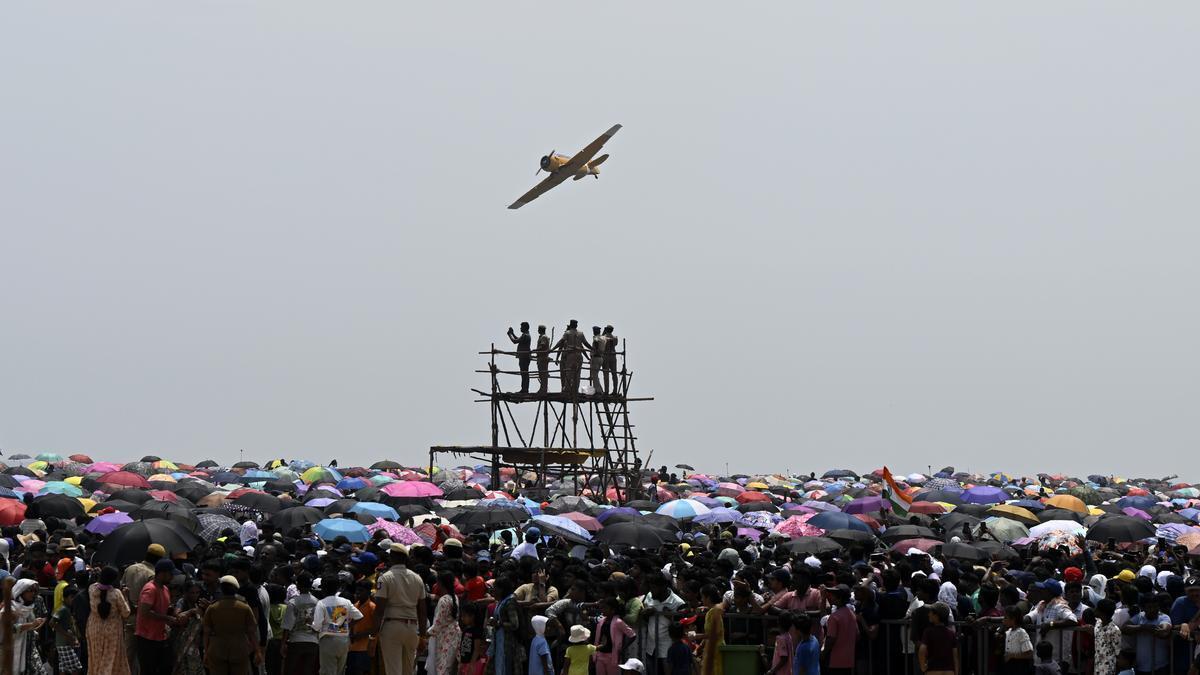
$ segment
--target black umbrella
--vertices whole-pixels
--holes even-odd
[[[788,542],[782,546],[783,548],[795,555],[812,555],[816,556],[836,553],[842,551],[842,545],[832,539],[824,537],[803,537]]]
[[[937,534],[930,528],[919,526],[906,524],[888,528],[879,537],[890,545],[905,539],[918,538],[938,539]]]
[[[248,492],[235,499],[234,503],[241,506],[246,507],[265,513],[274,513],[279,512],[282,507],[279,498],[271,495],[254,492]]]
[[[75,498],[62,494],[48,494],[34,498],[34,503],[37,507],[37,513],[41,516],[51,516],[61,518],[75,518],[86,514],[82,503]]]
[[[470,509],[458,513],[451,518],[451,523],[463,531],[471,531],[512,527],[523,521],[529,520],[529,514],[522,509],[504,508],[483,508],[481,509]]]
[[[0,473],[0,487],[11,488],[16,488],[21,486],[21,482],[17,480],[10,474],[4,473]]]
[[[656,549],[660,547],[668,540],[668,536],[663,530],[646,524],[631,522],[623,522],[605,526],[596,536],[596,540],[611,546],[622,546],[645,549]]]
[[[1152,524],[1140,518],[1124,515],[1109,515],[1101,518],[1087,530],[1087,539],[1094,541],[1106,541],[1113,538],[1117,543],[1134,542],[1155,536],[1155,529]]]
[[[483,492],[470,487],[463,487],[447,492],[442,499],[455,501],[460,500],[470,500],[481,499],[483,496]]]
[[[574,496],[560,496],[552,500],[542,511],[547,514],[560,514],[570,512],[577,512],[586,513],[597,505],[584,497]]]
[[[660,505],[659,503],[648,501],[650,500],[634,500],[624,505],[640,511],[655,511]]]
[[[368,468],[375,470],[388,471],[402,469],[403,467],[400,463],[389,460],[382,460],[373,464]]]
[[[684,470],[695,471],[695,468],[689,465],[685,464],[676,464],[674,468],[682,469]]]
[[[674,533],[683,530],[679,521],[672,517],[664,514],[651,513],[645,514],[642,518],[642,522],[660,529]]]
[[[944,544],[941,548],[942,557],[953,558],[970,562],[982,562],[990,559],[990,555],[986,552],[974,546],[968,544],[951,542]]]
[[[193,532],[198,530],[199,523],[195,515],[187,508],[175,503],[154,500],[143,504],[129,515],[135,519],[165,519],[177,522]]]
[[[91,510],[92,514],[106,508],[112,508],[118,511],[130,513],[140,508],[140,504],[116,499],[110,499],[105,501],[97,503]]]
[[[220,465],[213,460],[210,459],[203,460],[194,466],[198,468],[206,468],[217,467]]]
[[[913,501],[936,502],[943,502],[958,505],[963,504],[961,492],[947,489],[936,489],[923,491],[914,496]]]
[[[231,468],[252,469],[260,468],[258,463],[251,461],[240,461],[234,464]]]
[[[124,525],[110,533],[98,547],[93,557],[93,564],[113,565],[121,568],[144,559],[149,545],[155,543],[162,545],[170,555],[182,554],[190,552],[202,544],[199,538],[180,523],[160,518],[155,518]]]
[[[317,488],[319,489],[311,490],[305,494],[304,501],[306,502],[318,499],[327,498],[337,500],[346,499],[334,491]]]
[[[349,512],[358,502],[353,499],[337,499],[324,507],[323,511],[327,517],[336,514],[344,514]]]
[[[980,518],[963,513],[952,512],[947,514],[939,516],[937,519],[938,524],[947,532],[951,532],[956,533],[960,532],[964,523],[973,530],[983,521]]]
[[[397,522],[402,522],[414,517],[430,513],[431,511],[423,506],[414,504],[393,507],[396,511],[398,515]]]
[[[152,455],[148,455],[141,458],[140,462],[154,462],[161,461],[161,457],[156,456]]]
[[[285,532],[292,529],[314,524],[325,518],[320,509],[304,506],[298,506],[281,510],[274,514],[271,518],[271,522],[281,531]]]
[[[191,501],[195,502],[212,493],[213,490],[204,486],[194,482],[182,483],[174,490],[176,495],[186,498]]]
[[[990,504],[978,504],[966,503],[958,506],[954,509],[954,513],[961,513],[978,517],[983,518],[987,516],[987,512],[994,505]]]
[[[360,502],[380,502],[385,495],[379,488],[374,486],[367,486],[354,491],[354,497]]]
[[[758,511],[763,511],[771,513],[780,513],[780,509],[774,503],[758,501],[737,505],[736,510],[742,513],[748,513]]]
[[[115,499],[140,504],[150,501],[154,498],[146,490],[137,488],[127,488],[115,491],[109,495],[109,499]]]
[[[270,479],[264,483],[264,489],[268,491],[290,493],[296,492],[297,488],[294,482],[282,478]]]
[[[1056,508],[1047,508],[1036,515],[1040,522],[1047,522],[1053,520],[1068,520],[1082,523],[1083,516],[1077,512],[1066,509]]]
[[[11,475],[22,475],[34,478],[37,478],[37,474],[31,470],[23,466],[13,466],[15,467],[10,467],[4,470],[4,473]]]
[[[824,536],[848,547],[852,545],[862,545],[874,549],[875,537],[871,534],[860,530],[848,529],[833,529],[826,532]]]
[[[992,559],[1001,560],[1015,560],[1020,558],[1020,555],[1012,548],[1000,542],[992,540],[986,540],[974,543],[976,547],[990,555]]]

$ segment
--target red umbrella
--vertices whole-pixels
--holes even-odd
[[[149,488],[151,487],[146,478],[138,474],[127,471],[115,471],[106,473],[97,478],[97,481],[102,484],[118,485],[127,487],[138,488]]]
[[[92,458],[87,455],[81,454],[73,454],[75,455],[70,455],[68,459],[72,461],[87,464],[92,464],[93,462]]]
[[[443,495],[443,491],[435,485],[431,483],[420,481],[404,481],[386,484],[380,490],[389,496],[400,497],[439,497]]]
[[[910,513],[914,513],[930,515],[936,515],[945,513],[947,509],[937,502],[913,502],[908,509]]]
[[[0,525],[7,526],[15,526],[20,524],[24,519],[26,506],[22,501],[4,498],[6,499],[0,499]]]
[[[754,502],[770,502],[771,498],[766,493],[758,492],[748,491],[737,495],[736,499],[739,503],[744,504]]]
[[[567,512],[558,515],[574,522],[584,529],[590,532],[598,532],[603,526],[596,518],[583,513],[575,512]]]
[[[173,492],[165,490],[152,490],[148,492],[155,500],[178,503],[179,497]]]

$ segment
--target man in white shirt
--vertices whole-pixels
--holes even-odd
[[[1038,629],[1041,638],[1049,642],[1053,650],[1051,660],[1056,662],[1062,659],[1070,659],[1073,632],[1061,629],[1078,625],[1078,618],[1070,609],[1062,596],[1062,585],[1054,579],[1048,579],[1031,586],[1029,590],[1037,592],[1035,598],[1041,601],[1028,613],[1027,618],[1031,620]]]
[[[525,533],[524,542],[516,546],[511,552],[510,557],[517,559],[528,556],[539,560],[539,555],[537,549],[537,543],[540,538],[540,531],[537,527],[532,527]]]
[[[674,614],[682,609],[686,604],[677,594],[672,591],[665,577],[658,573],[651,573],[647,580],[649,591],[642,599],[641,625],[637,627],[639,635],[638,642],[642,648],[643,661],[648,675],[663,675],[666,671],[667,654],[672,642],[669,635],[669,628],[675,620]]]
[[[364,618],[361,612],[350,600],[338,596],[339,580],[336,576],[322,578],[321,586],[327,594],[315,605],[311,626],[319,637],[319,658],[321,675],[342,675],[345,671],[350,641],[349,637],[350,623]],[[342,589],[349,594],[353,591],[352,586]]]

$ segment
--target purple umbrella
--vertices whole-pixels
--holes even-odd
[[[808,500],[802,506],[818,511],[837,512],[841,511],[837,506],[831,503],[814,500]]]
[[[611,517],[621,514],[636,516],[641,516],[640,511],[637,510],[630,507],[614,507],[616,508],[607,509],[603,511],[596,516],[597,520],[603,523]]]
[[[134,522],[132,518],[126,513],[118,511],[118,512],[101,515],[96,517],[87,524],[84,529],[89,532],[96,534],[107,535],[123,525]]]
[[[1125,507],[1120,510],[1126,515],[1139,518],[1151,522],[1152,518],[1149,514],[1142,510],[1134,507]]]
[[[962,494],[962,499],[965,503],[986,504],[1002,503],[1008,499],[1008,495],[1003,489],[992,486],[976,486],[965,490]]]
[[[719,507],[713,509],[707,513],[702,514],[693,518],[693,523],[707,524],[741,522],[743,514],[735,509]]]
[[[322,508],[331,504],[336,500],[329,498],[317,498],[305,502],[305,506],[308,506],[316,508]]]
[[[761,531],[751,528],[737,528],[737,535],[749,538],[755,541],[759,541],[763,535]]]
[[[871,496],[855,499],[844,506],[843,512],[851,514],[856,514],[876,512],[882,511],[888,508],[887,503],[880,496]]]
[[[723,503],[706,495],[694,495],[689,497],[691,499],[711,508],[723,507]]]

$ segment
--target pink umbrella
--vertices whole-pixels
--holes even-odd
[[[403,482],[390,483],[382,487],[381,491],[389,496],[400,497],[411,497],[415,498],[428,497],[439,497],[444,494],[442,490],[431,483],[420,481],[401,481]]]
[[[21,489],[26,491],[35,492],[42,489],[46,485],[45,481],[30,478],[30,479],[21,481]],[[24,478],[23,476],[18,478]]]
[[[826,532],[822,529],[808,524],[808,520],[812,518],[816,514],[802,514],[804,515],[791,516],[774,527],[774,532],[786,535],[793,538],[816,536],[821,536]]]
[[[173,492],[165,490],[151,490],[147,492],[156,500],[177,503],[178,503],[179,499],[177,495]]]
[[[84,468],[89,473],[107,473],[120,471],[123,465],[121,465],[110,462],[96,462],[98,463],[93,463]]]
[[[901,540],[892,545],[893,552],[906,553],[911,549],[916,549],[926,553],[939,546],[943,545],[944,542],[936,540],[924,538],[913,538]]]
[[[738,484],[725,482],[726,483],[719,483],[715,492],[715,494],[719,496],[736,497],[741,493],[745,492],[745,488]]]
[[[567,512],[559,515],[574,522],[584,529],[590,532],[598,532],[603,526],[598,519],[583,513],[575,512]]]
[[[395,543],[402,543],[408,545],[419,544],[424,545],[424,540],[415,532],[411,529],[397,523],[377,518],[375,522],[367,526],[367,530],[373,535],[377,530],[384,530],[388,538]]]

